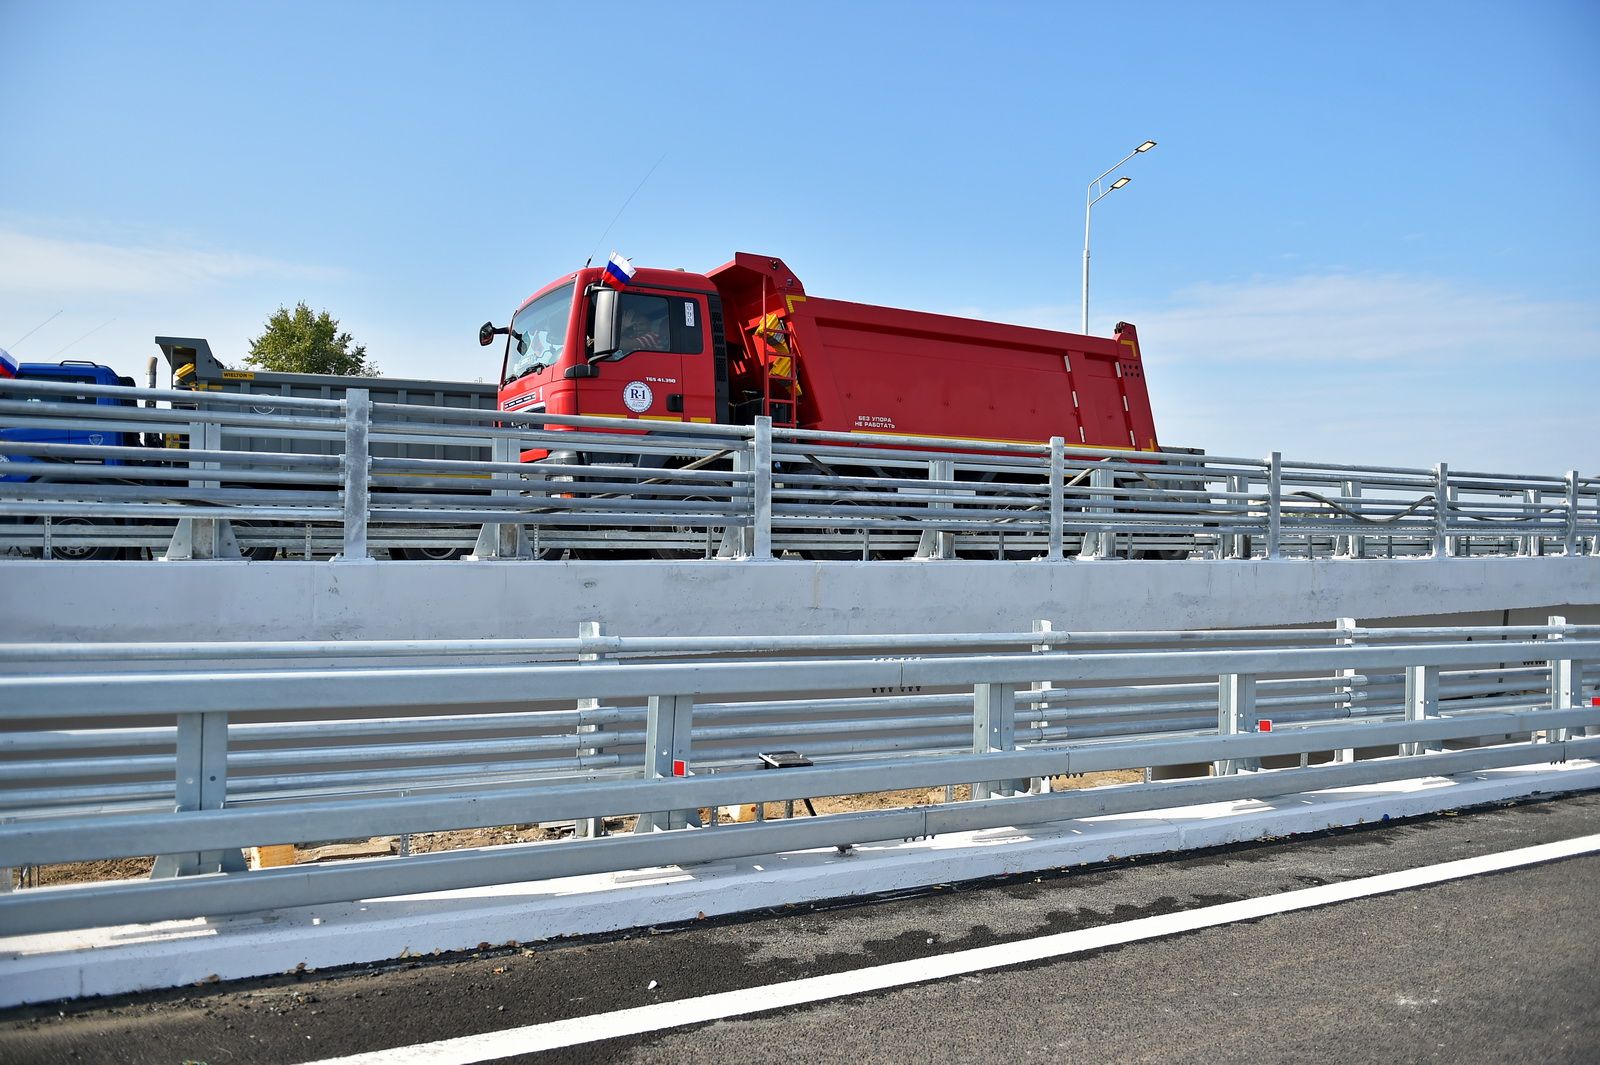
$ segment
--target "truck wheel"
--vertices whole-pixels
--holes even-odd
[[[279,550],[278,546],[254,546],[246,547],[241,545],[240,551],[243,558],[252,561],[270,561],[278,558]],[[242,522],[234,522],[234,530],[236,535],[253,531],[267,532],[269,527],[267,523]],[[282,527],[272,523],[271,528],[275,529]]]
[[[52,544],[52,556],[56,559],[71,561],[105,561],[121,559],[123,555],[123,548],[113,546],[67,546]],[[122,523],[113,519],[99,520],[83,517],[52,518],[52,527],[70,526],[79,527],[116,526]],[[44,559],[44,550],[42,546],[28,548],[34,558]]]
[[[688,548],[660,546],[651,548],[649,555],[657,559],[666,560],[696,560],[706,557],[704,542],[706,538],[706,528],[702,526],[671,526],[664,530],[670,534],[692,541],[700,541],[699,546]],[[691,496],[683,498],[682,503],[686,505],[713,502],[709,496]],[[715,527],[711,539],[713,553],[720,542],[722,527]]]
[[[459,559],[468,554],[470,549],[444,546],[432,546],[416,548],[404,548],[394,549],[401,559],[416,561],[446,561]]]
[[[1125,537],[1118,536],[1118,556],[1134,560],[1182,560],[1188,558],[1193,550],[1194,535],[1185,533],[1164,537],[1168,542],[1177,541],[1180,547],[1152,547],[1140,545],[1138,538],[1134,537],[1132,545],[1124,544]],[[1118,478],[1115,483],[1118,490],[1160,488],[1159,479],[1141,477],[1137,479],[1129,478]],[[1180,498],[1171,496],[1148,497],[1154,502],[1174,504],[1184,502]]]
[[[862,529],[856,526],[842,525],[837,527],[811,530],[807,535],[812,538],[809,544],[795,552],[803,559],[817,561],[863,561],[887,557],[886,553],[873,547],[870,530],[864,541]],[[823,505],[848,512],[852,509],[866,504],[860,499],[837,498],[828,501]]]
[[[1135,560],[1163,560],[1170,561],[1183,560],[1190,557],[1193,549],[1172,548],[1174,549],[1139,549],[1131,552],[1130,557]]]

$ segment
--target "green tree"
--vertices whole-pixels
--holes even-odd
[[[246,364],[268,371],[349,376],[374,376],[380,373],[376,365],[365,359],[365,345],[355,345],[350,334],[339,331],[339,322],[323,310],[314,315],[302,300],[292,311],[281,306],[268,318],[264,332],[252,341]]]

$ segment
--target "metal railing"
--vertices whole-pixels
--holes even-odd
[[[1110,558],[1454,557],[1600,553],[1600,477],[1546,476],[1289,461],[1071,447],[1058,438],[1041,446],[773,428],[764,418],[748,427],[374,404],[362,389],[339,401],[0,380],[0,424],[52,440],[0,439],[0,546],[45,557],[158,556],[175,559],[239,556],[365,559],[375,553],[414,558],[716,557],[1105,559]],[[543,462],[520,461],[529,452],[549,455]]]
[[[151,882],[20,890],[0,897],[0,934],[198,916],[997,827],[1600,755],[1600,706],[1588,705],[1600,677],[1600,628],[1551,619],[1546,626],[1457,629],[1332,628],[1268,631],[1071,633],[1038,622],[1028,633],[836,637],[613,637],[591,624],[580,639],[298,643],[11,645],[0,656],[0,865],[12,867],[160,854]],[[279,870],[243,871],[240,847],[541,822],[590,823],[636,815],[632,834]],[[749,824],[718,824],[717,806],[970,784],[970,800]],[[1048,782],[1060,774],[1170,767],[1206,763],[1208,776],[1056,793]],[[760,772],[762,753],[797,752],[799,767]]]

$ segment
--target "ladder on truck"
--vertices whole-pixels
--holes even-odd
[[[798,380],[798,351],[787,323],[781,316],[774,314],[768,316],[753,333],[759,344],[763,366],[763,409],[775,427],[797,427],[799,389]]]

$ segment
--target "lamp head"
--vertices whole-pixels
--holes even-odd
[[[1123,176],[1113,183],[1110,187],[1110,191],[1114,191],[1123,187],[1130,183],[1131,177]]]
[[[1138,153],[1142,153],[1154,148],[1156,146],[1156,142],[1152,140],[1147,140],[1134,150]]]

